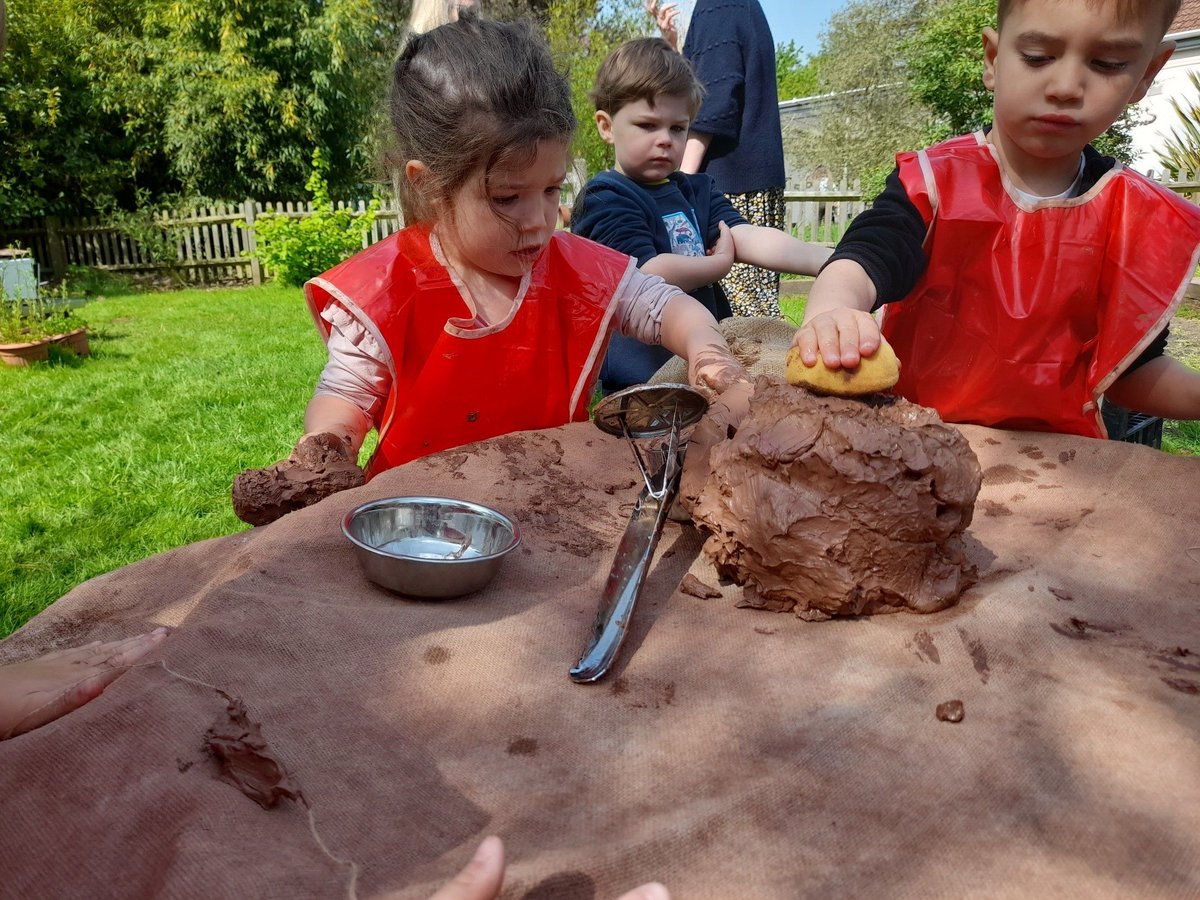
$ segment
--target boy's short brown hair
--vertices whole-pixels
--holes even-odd
[[[1085,0],[1089,6],[1098,7],[1112,4],[1116,6],[1117,16],[1120,21],[1140,20],[1143,16],[1156,13],[1161,16],[1161,29],[1159,36],[1165,35],[1170,27],[1180,8],[1182,0]],[[997,16],[998,26],[1002,27],[1006,17],[1012,8],[1020,3],[1029,2],[1029,0],[997,0]]]
[[[653,106],[657,95],[670,95],[682,97],[688,101],[690,115],[694,117],[700,106],[704,91],[689,62],[661,38],[641,38],[627,41],[607,56],[599,68],[593,90],[588,95],[597,110],[614,115],[625,105],[643,99]]]

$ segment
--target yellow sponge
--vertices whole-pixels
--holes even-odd
[[[858,366],[852,369],[828,369],[820,357],[813,367],[806,366],[801,359],[797,348],[793,347],[789,350],[786,361],[786,379],[791,384],[804,386],[817,393],[844,396],[858,396],[886,390],[895,385],[899,378],[900,364],[891,346],[882,337],[879,349],[870,358],[863,358]]]

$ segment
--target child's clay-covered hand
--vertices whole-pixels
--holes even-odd
[[[709,458],[711,449],[734,433],[748,412],[751,398],[754,392],[754,385],[743,377],[726,385],[719,395],[711,402],[704,416],[696,426],[690,438],[679,488],[679,499],[684,508],[690,511],[708,478],[710,470]]]
[[[815,366],[819,355],[828,369],[851,368],[858,366],[862,357],[871,357],[880,346],[880,331],[877,323],[870,313],[849,307],[838,307],[815,316],[798,330],[791,344],[799,350],[801,361],[807,366]]]
[[[365,484],[365,477],[346,441],[333,433],[304,434],[288,458],[263,469],[248,469],[235,478],[232,488],[232,498],[234,510],[239,519],[253,525],[265,525],[292,511],[311,505],[334,493]]]

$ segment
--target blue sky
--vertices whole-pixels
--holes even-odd
[[[848,5],[849,0],[760,0],[777,44],[792,40],[807,53],[815,53],[819,47],[819,34],[825,27],[832,14]]]

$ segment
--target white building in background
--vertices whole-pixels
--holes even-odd
[[[1172,98],[1182,99],[1194,96],[1196,92],[1189,78],[1188,72],[1200,71],[1200,0],[1184,0],[1166,38],[1176,41],[1177,47],[1138,108],[1153,117],[1153,122],[1136,127],[1132,132],[1135,157],[1133,168],[1144,173],[1161,172],[1163,167],[1156,152],[1177,125],[1177,117],[1170,103]]]

